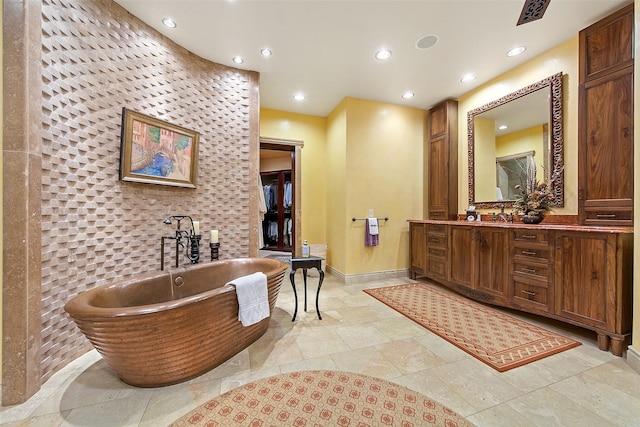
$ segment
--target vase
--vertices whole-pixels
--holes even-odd
[[[538,224],[543,221],[544,215],[540,213],[531,212],[531,213],[526,214],[522,215],[521,220],[523,223],[530,224]]]

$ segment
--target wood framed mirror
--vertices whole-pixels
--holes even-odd
[[[552,190],[555,196],[553,206],[564,207],[564,158],[562,73],[560,72],[473,110],[468,112],[468,204],[481,208],[491,208],[500,203],[512,208],[513,202],[513,186],[526,177],[526,168],[520,167],[525,162],[535,162],[537,169],[537,180],[551,182]]]

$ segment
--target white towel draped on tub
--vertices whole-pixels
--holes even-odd
[[[249,326],[269,317],[270,313],[268,300],[267,277],[264,273],[258,272],[250,275],[239,277],[227,283],[227,285],[235,285],[239,308],[238,318],[242,323],[243,326]]]

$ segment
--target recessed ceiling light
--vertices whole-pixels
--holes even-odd
[[[473,74],[467,74],[461,77],[460,82],[465,83],[475,80],[476,76]]]
[[[170,18],[163,18],[162,21],[162,23],[166,26],[170,28],[176,28],[177,26],[176,22],[174,21]]]
[[[301,101],[305,99],[305,96],[302,94],[296,94],[295,96],[294,94],[294,99],[298,101]]]
[[[390,58],[391,54],[392,54],[390,50],[384,49],[377,52],[376,51],[375,57],[376,59],[381,60],[385,60],[389,58]]]
[[[269,56],[273,53],[272,52],[271,50],[267,48],[263,48],[262,50],[261,48],[261,54],[264,56]]]
[[[409,99],[415,96],[416,95],[412,92],[410,91],[406,91],[400,96],[404,99]]]
[[[236,56],[232,59],[234,63],[238,64],[242,64],[244,61],[244,59],[243,58],[239,56]]]
[[[504,130],[508,128],[508,126],[506,125],[501,125],[497,128],[500,130]]]
[[[519,46],[512,49],[507,52],[507,56],[512,57],[517,56],[525,52],[526,48],[523,46]]]

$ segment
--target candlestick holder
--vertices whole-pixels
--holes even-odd
[[[211,261],[218,260],[219,258],[219,251],[220,243],[210,243],[211,255]]]
[[[190,242],[190,252],[188,255],[189,261],[190,259],[191,264],[198,264],[200,257],[200,250],[199,246],[200,246],[201,235],[196,235],[192,234],[189,236]]]

